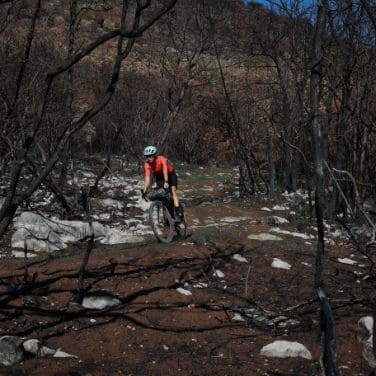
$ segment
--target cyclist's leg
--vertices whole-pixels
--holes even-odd
[[[176,174],[177,173],[173,172],[169,174],[169,183],[171,191],[174,207],[175,214],[175,218],[178,220],[182,220],[182,214],[180,206],[179,199],[177,192],[178,179]]]
[[[176,186],[170,186],[173,200],[174,206],[175,208],[180,206],[179,203],[179,199],[177,194],[177,190]]]
[[[168,181],[173,199],[174,207],[179,207],[179,200],[177,192],[178,179],[176,174],[174,170],[171,174],[170,172],[168,176]]]

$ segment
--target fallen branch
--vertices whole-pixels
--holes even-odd
[[[345,170],[339,170],[334,168],[330,168],[326,161],[324,161],[326,167],[330,174],[332,179],[335,184],[345,203],[353,218],[355,218],[354,212],[351,206],[332,171],[338,173],[343,174],[349,177],[353,185],[355,193],[355,204],[365,218],[369,226],[372,233],[370,242],[367,243],[367,247],[374,244],[376,241],[376,225],[365,211],[362,206],[360,196],[355,179],[352,174]]]

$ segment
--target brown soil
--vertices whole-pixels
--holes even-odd
[[[143,244],[105,247],[98,245],[91,256],[85,285],[89,291],[104,289],[118,295],[123,303],[118,307],[102,311],[80,309],[69,304],[77,289],[77,275],[85,249],[73,248],[58,257],[45,257],[29,263],[29,284],[23,285],[23,261],[18,259],[4,259],[0,276],[1,322],[2,333],[43,339],[49,347],[73,354],[78,358],[29,358],[17,367],[0,367],[0,374],[39,375],[314,375],[320,374],[319,360],[320,350],[319,307],[317,302],[312,302],[315,255],[315,246],[307,244],[305,240],[283,234],[284,242],[248,240],[247,235],[270,231],[271,226],[264,222],[269,213],[260,210],[261,203],[216,202],[187,207],[187,212],[190,224],[195,223],[188,239],[176,241],[168,245],[158,244],[152,237]],[[356,321],[370,312],[370,308],[353,301],[369,297],[374,285],[371,279],[360,280],[353,271],[367,272],[366,260],[356,256],[366,267],[361,268],[339,263],[337,257],[347,257],[354,252],[349,244],[328,247],[325,265],[325,278],[328,293],[333,303],[337,327],[337,357],[341,375],[368,375],[371,370],[362,356],[362,349],[357,340]],[[234,320],[234,314],[249,306],[282,314],[299,319],[301,325],[288,329],[266,328],[245,317],[243,322]],[[261,356],[260,351],[263,346],[280,339],[297,341],[305,345],[312,353],[313,360],[298,358],[279,359]],[[272,268],[271,264],[275,256],[293,265],[290,270]],[[226,223],[220,220],[229,216],[250,217],[240,222]],[[178,287],[190,289],[193,295],[185,296],[176,291]],[[242,263],[232,258],[237,252],[250,262]],[[213,275],[213,269],[222,271],[226,275],[222,278]],[[206,284],[204,288],[193,287],[200,282]],[[296,230],[289,225],[279,225],[285,229]],[[209,218],[216,226],[206,227]]]

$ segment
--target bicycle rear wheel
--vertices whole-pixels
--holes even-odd
[[[173,240],[174,222],[169,212],[165,206],[161,201],[153,201],[149,208],[149,218],[153,232],[158,240],[163,243],[169,243]]]

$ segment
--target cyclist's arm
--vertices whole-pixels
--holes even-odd
[[[151,179],[150,175],[145,175],[144,180],[144,192],[146,193],[150,187],[151,185]]]
[[[144,165],[144,193],[146,193],[151,186],[152,182],[151,177],[151,170],[150,166],[146,163]]]
[[[164,182],[164,188],[169,188],[168,179],[168,164],[167,159],[163,159],[162,166],[163,170]]]

